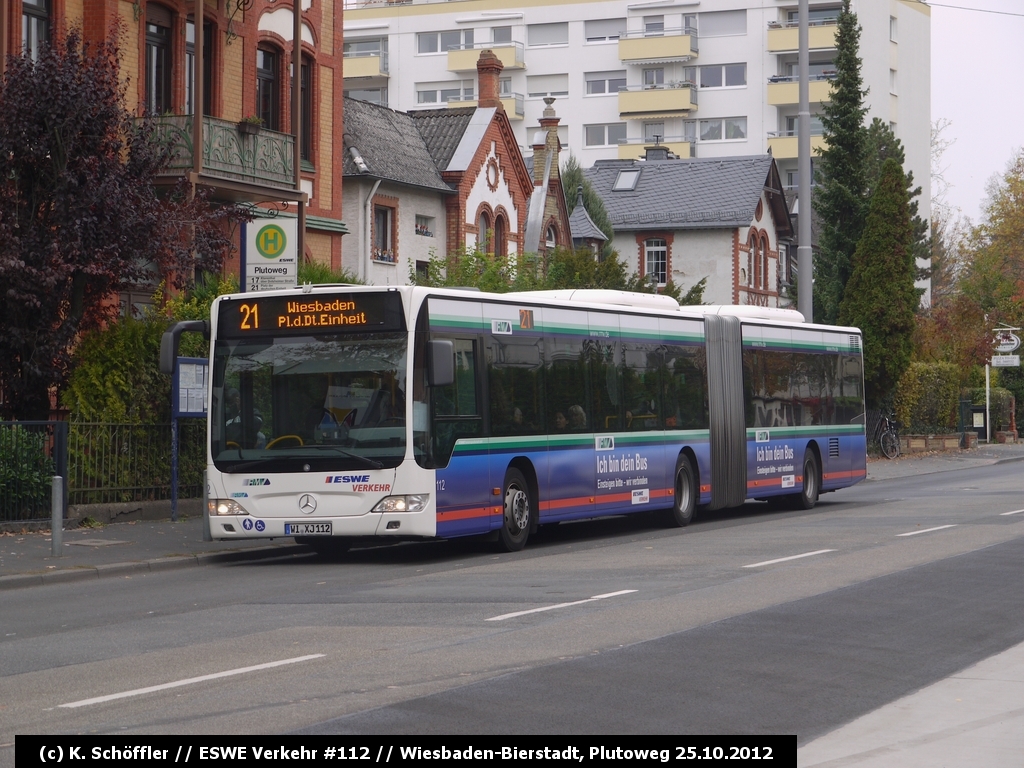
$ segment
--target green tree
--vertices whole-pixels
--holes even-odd
[[[117,304],[108,299],[128,287],[149,281],[153,272],[175,275],[184,284],[197,268],[217,272],[231,247],[230,224],[245,217],[235,207],[215,208],[180,184],[172,193],[159,196],[153,179],[166,165],[169,156],[147,121],[138,121],[125,109],[126,83],[121,79],[116,30],[108,42],[92,45],[83,42],[80,32],[74,29],[53,46],[44,46],[36,61],[27,56],[10,56],[0,90],[0,157],[5,158],[0,179],[0,285],[0,380],[5,388],[3,409],[20,418],[48,418],[51,390],[62,390],[70,374],[73,345],[82,334],[105,324],[116,312]]]
[[[910,363],[918,295],[914,285],[914,268],[911,225],[906,179],[897,161],[890,158],[884,162],[861,237],[853,257],[853,271],[839,309],[838,323],[859,327],[863,331],[866,393],[869,405],[877,406],[892,394],[897,383]]]
[[[830,101],[824,106],[822,121],[825,147],[818,161],[818,183],[813,196],[813,207],[819,221],[818,253],[815,261],[814,320],[831,324],[836,320],[844,291],[852,271],[852,258],[864,227],[867,183],[865,160],[867,149],[867,132],[864,126],[865,108],[862,101],[867,92],[862,86],[861,61],[859,54],[860,27],[855,14],[850,11],[850,0],[844,0],[837,22],[835,66],[836,76],[832,83]]]

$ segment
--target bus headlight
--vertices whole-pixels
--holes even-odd
[[[214,516],[246,515],[250,514],[237,502],[229,499],[208,499],[208,505],[209,515]]]
[[[413,513],[422,511],[426,508],[429,498],[429,494],[415,494],[412,495],[388,496],[381,500],[372,510],[373,512],[384,513]]]

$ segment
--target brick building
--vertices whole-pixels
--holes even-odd
[[[340,5],[302,0],[271,2],[267,0],[158,0],[5,0],[0,13],[0,54],[24,52],[36,56],[40,46],[73,25],[81,28],[86,41],[101,41],[119,24],[123,74],[129,85],[126,108],[136,113],[156,115],[162,135],[171,141],[175,154],[162,182],[171,184],[183,175],[221,204],[255,205],[256,215],[296,217],[305,222],[300,238],[304,259],[341,267],[341,237],[347,230],[341,219],[342,144],[334,141],[342,126],[342,22]],[[225,269],[238,274],[238,253]],[[201,102],[203,120],[194,120],[196,102]],[[197,27],[194,21],[198,7],[202,8],[203,24]],[[191,147],[199,144],[204,148],[197,158]],[[301,6],[298,26],[292,9]],[[204,77],[194,81],[193,72],[200,71]]]

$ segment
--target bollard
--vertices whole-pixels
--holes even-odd
[[[53,557],[62,557],[63,501],[63,478],[55,475],[52,479],[51,506],[51,553]]]

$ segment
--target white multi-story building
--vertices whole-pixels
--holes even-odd
[[[587,168],[600,159],[639,157],[656,139],[680,157],[722,157],[773,152],[784,186],[797,185],[797,0],[664,0],[656,3],[621,0],[406,0],[344,0],[344,84],[346,95],[405,111],[476,103],[476,58],[487,47],[502,59],[501,96],[522,147],[527,148],[538,129],[545,96],[556,96],[562,144]],[[860,47],[869,121],[877,116],[890,125],[905,146],[907,166],[923,189],[920,211],[926,218],[930,210],[930,8],[917,0],[852,0],[862,31]],[[812,146],[821,146],[819,113],[828,97],[835,50],[835,21],[840,2],[812,2],[810,35]]]

